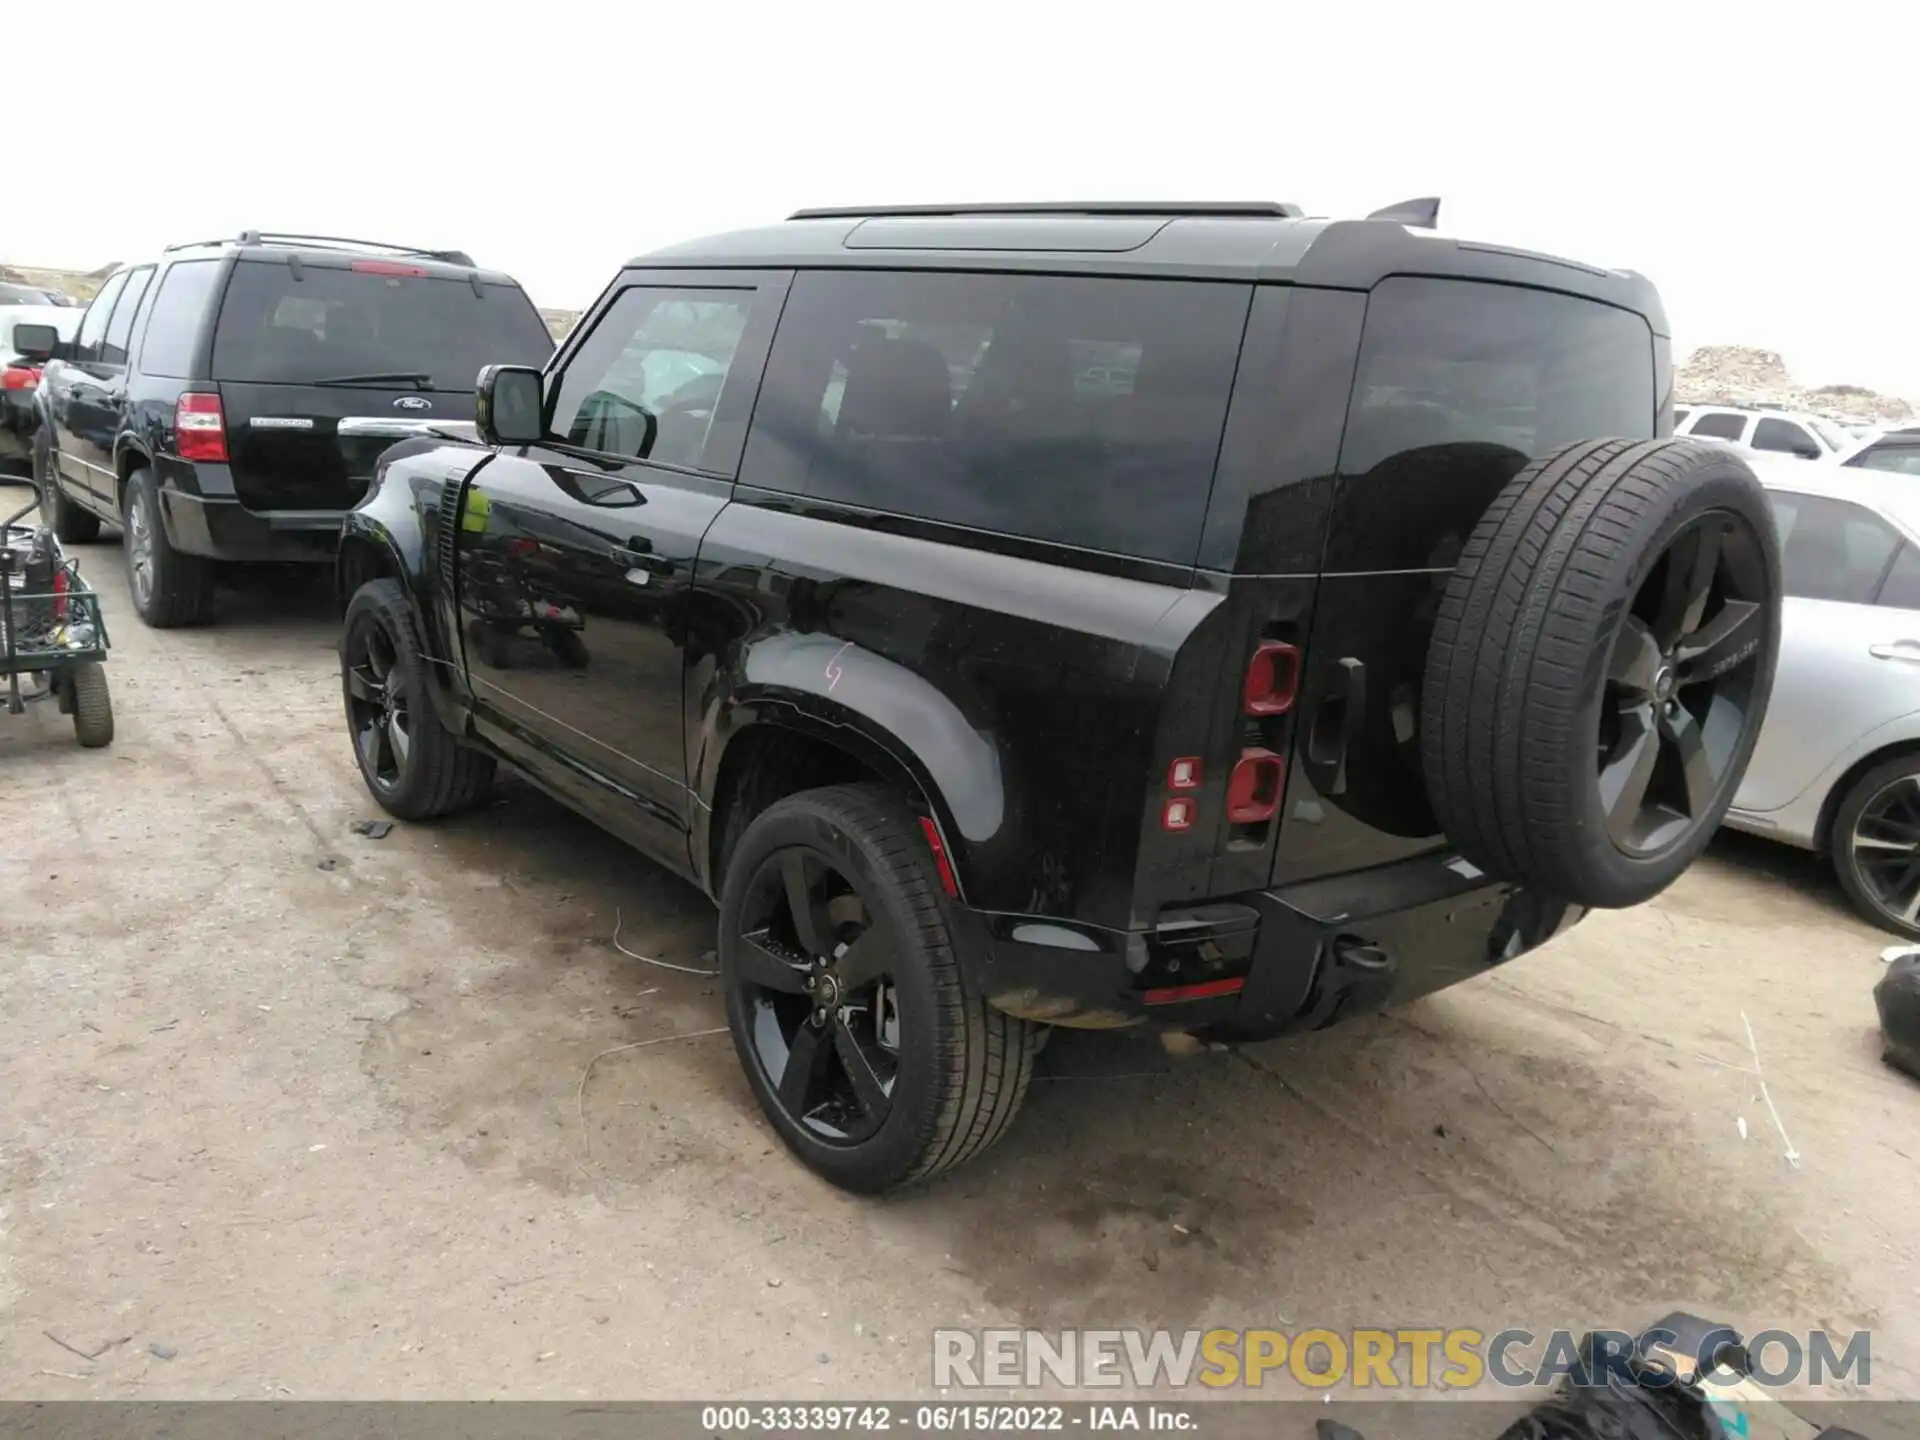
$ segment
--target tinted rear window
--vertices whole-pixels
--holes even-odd
[[[1359,368],[1341,459],[1342,472],[1359,475],[1408,450],[1487,442],[1532,458],[1575,440],[1613,436],[1651,438],[1656,419],[1653,339],[1640,316],[1587,300],[1534,290],[1466,281],[1397,277],[1378,284],[1368,301]]]
[[[306,264],[298,281],[284,260],[237,263],[221,306],[213,353],[214,379],[293,383],[358,374],[420,372],[430,375],[429,388],[453,391],[471,389],[480,368],[491,363],[543,364],[553,349],[549,333],[523,292],[511,285],[483,284],[478,294],[466,278],[398,276]]]
[[[1102,278],[875,272],[809,272],[796,277],[776,335],[740,476],[744,483],[890,512],[1108,552],[1191,564],[1195,556],[1250,297],[1247,286]]]

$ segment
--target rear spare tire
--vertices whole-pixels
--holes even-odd
[[[1452,845],[1482,870],[1579,904],[1616,908],[1641,903],[1671,884],[1707,844],[1732,800],[1764,719],[1781,632],[1778,546],[1765,491],[1738,452],[1700,442],[1600,440],[1574,443],[1525,467],[1497,496],[1476,527],[1446,587],[1430,646],[1422,690],[1422,760],[1430,797]]]

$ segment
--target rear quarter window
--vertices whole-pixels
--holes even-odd
[[[240,260],[223,298],[213,350],[214,379],[295,384],[358,374],[419,373],[429,377],[424,388],[452,391],[471,389],[481,367],[495,362],[541,366],[552,352],[552,338],[527,297],[517,286],[489,282],[476,288],[465,276],[395,274],[305,263],[296,274],[286,260]]]
[[[1739,440],[1745,432],[1748,418],[1738,414],[1716,412],[1700,415],[1694,422],[1689,432],[1692,436],[1733,441]]]
[[[1251,294],[1247,286],[1185,281],[896,272],[804,272],[796,277],[774,341],[740,477],[745,484],[899,514],[1123,555],[1191,564],[1195,558]]]
[[[1594,302],[1542,291],[1467,281],[1396,277],[1378,284],[1369,300],[1357,376],[1341,458],[1342,472],[1359,475],[1414,452],[1442,446],[1491,445],[1509,453],[1514,468],[1575,439],[1652,436],[1656,418],[1653,336],[1641,316]]]
[[[160,377],[191,378],[194,346],[202,333],[209,302],[219,278],[222,263],[216,260],[178,261],[165,271],[154,299],[139,356],[139,368],[146,373]]]

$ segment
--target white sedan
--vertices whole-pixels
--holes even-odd
[[[1763,729],[1726,824],[1830,855],[1843,888],[1864,917],[1894,933],[1920,938],[1920,477],[1872,469],[1817,466],[1744,451],[1772,497],[1781,546],[1784,592],[1782,637],[1777,672]]]

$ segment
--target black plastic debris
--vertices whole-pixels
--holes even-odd
[[[1634,1338],[1616,1331],[1584,1335],[1575,1348],[1575,1359],[1551,1396],[1500,1432],[1499,1440],[1762,1440],[1862,1440],[1846,1430],[1818,1427],[1747,1380],[1751,1361],[1738,1331],[1682,1312],[1666,1316]],[[1316,1426],[1319,1440],[1367,1440],[1360,1432],[1336,1420],[1321,1419]]]
[[[350,827],[353,831],[370,839],[377,840],[385,838],[393,828],[392,821],[382,819],[356,821]]]
[[[1874,991],[1884,1043],[1883,1058],[1887,1064],[1920,1079],[1920,954],[1909,954],[1893,961]]]

